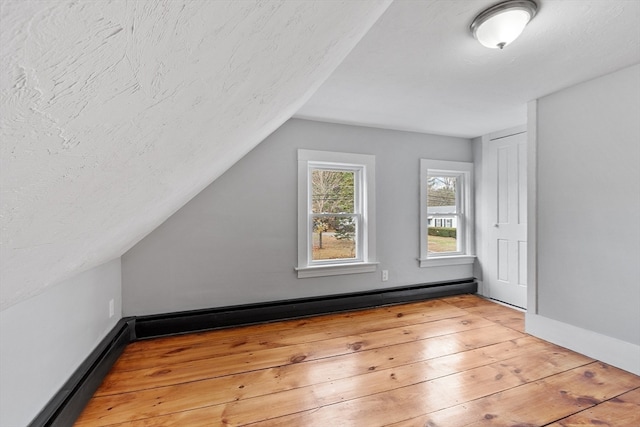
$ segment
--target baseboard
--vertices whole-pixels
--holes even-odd
[[[126,346],[132,340],[133,322],[131,318],[125,318],[120,320],[72,375],[58,392],[29,425],[29,427],[67,427],[73,425],[76,420]]]
[[[199,310],[136,317],[135,330],[137,340],[229,327],[242,326],[261,323],[293,319],[324,314],[328,314],[409,302],[454,295],[477,292],[477,284],[474,279],[470,279],[432,284],[426,284],[397,288],[391,288],[372,291],[290,300]]]
[[[126,346],[134,341],[162,336],[175,335],[199,331],[239,326],[320,315],[395,304],[399,304],[447,296],[476,293],[478,285],[473,278],[456,281],[346,294],[209,309],[124,318],[120,320],[31,423],[28,427],[55,427],[72,426]]]
[[[608,364],[640,376],[640,346],[565,323],[539,315],[527,313],[525,320],[526,332],[537,337],[593,358]]]

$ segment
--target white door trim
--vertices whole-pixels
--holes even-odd
[[[528,286],[527,291],[527,312],[531,314],[538,314],[537,271],[538,271],[537,258],[537,170],[538,166],[537,153],[537,100],[533,100],[528,103],[527,108],[527,177],[527,214],[528,218],[527,229],[527,282]]]

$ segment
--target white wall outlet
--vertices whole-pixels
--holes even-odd
[[[382,270],[381,273],[381,280],[384,281],[388,281],[389,277],[388,270]]]
[[[114,301],[112,298],[109,302],[109,318],[113,317],[115,314],[115,306]]]

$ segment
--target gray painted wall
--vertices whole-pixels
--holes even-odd
[[[474,168],[474,201],[475,207],[474,212],[475,216],[474,220],[475,242],[475,252],[477,257],[474,263],[473,274],[478,281],[478,294],[482,295],[486,295],[485,287],[483,281],[483,271],[482,269],[484,237],[485,224],[483,218],[484,209],[483,202],[484,191],[482,179],[483,167],[483,156],[482,158],[483,148],[482,144],[483,138],[478,136],[472,140],[472,144]]]
[[[0,313],[0,426],[25,426],[35,417],[121,317],[121,264],[119,258],[85,272],[52,287],[44,293],[8,308]],[[109,319],[109,302],[114,299],[115,315]]]
[[[539,315],[635,344],[640,343],[640,64],[550,95],[539,100],[537,113],[538,187],[538,226],[537,238],[538,282],[537,287]]]
[[[472,277],[472,266],[419,268],[419,158],[459,161],[473,161],[471,141],[465,139],[293,119],[286,123],[213,183],[122,257],[124,314],[137,315],[343,293]],[[378,272],[316,278],[298,279],[294,271],[297,259],[297,148],[376,154],[377,254],[380,263]],[[380,269],[389,269],[389,282],[381,282]]]

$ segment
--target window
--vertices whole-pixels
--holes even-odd
[[[420,170],[421,205],[420,210],[421,219],[420,234],[420,266],[424,267],[473,263],[473,219],[471,199],[473,190],[472,183],[473,164],[465,162],[453,162],[422,159]]]
[[[372,272],[376,270],[375,254],[374,209],[375,156],[371,155],[304,150],[298,152],[298,263],[297,269],[299,278],[355,273]]]

